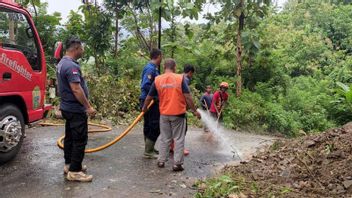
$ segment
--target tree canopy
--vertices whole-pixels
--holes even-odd
[[[132,117],[131,112],[138,112],[139,81],[142,68],[147,62],[149,49],[157,47],[158,21],[158,9],[162,7],[162,50],[165,57],[172,57],[176,59],[179,72],[186,63],[194,65],[196,70],[191,86],[197,98],[207,84],[217,89],[220,82],[225,81],[229,82],[230,101],[224,115],[225,125],[232,128],[260,130],[294,136],[304,133],[321,131],[333,126],[343,124],[352,119],[352,112],[350,98],[350,88],[352,81],[352,8],[351,0],[288,0],[283,9],[276,8],[274,2],[269,0],[172,0],[128,1],[105,0],[103,5],[87,4],[82,5],[79,10],[71,11],[66,23],[60,23],[60,13],[48,14],[46,10],[46,4],[39,1],[23,1],[33,13],[47,56],[51,56],[55,41],[62,40],[72,35],[79,36],[85,43],[86,55],[82,61],[83,69],[88,73],[93,102],[102,115],[118,121]],[[207,6],[213,6],[220,9],[214,13],[206,13]],[[196,23],[189,19],[198,19],[203,17],[208,22]]]

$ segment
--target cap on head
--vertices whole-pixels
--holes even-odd
[[[220,87],[221,89],[221,87],[228,88],[229,86],[230,85],[226,82],[221,82]]]

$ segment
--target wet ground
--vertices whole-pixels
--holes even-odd
[[[196,191],[192,186],[196,180],[215,174],[225,164],[235,162],[251,154],[259,147],[272,142],[272,138],[270,137],[227,131],[220,136],[212,136],[205,133],[200,129],[190,129],[186,138],[186,146],[190,151],[190,155],[185,158],[185,171],[178,173],[171,172],[171,164],[167,163],[165,169],[159,169],[156,165],[156,160],[147,160],[142,157],[144,143],[141,128],[136,128],[118,143],[103,151],[86,155],[84,163],[89,167],[88,172],[94,176],[93,183],[80,183],[66,181],[63,174],[63,153],[56,145],[57,138],[63,134],[63,127],[40,127],[27,129],[27,137],[18,156],[12,161],[0,167],[0,197],[4,198],[31,197],[141,197],[145,198],[174,197],[192,197]],[[90,134],[88,147],[93,147],[113,139],[117,135],[123,131],[125,127],[119,127],[110,132],[98,134]]]

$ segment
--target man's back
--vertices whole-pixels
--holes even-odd
[[[66,56],[62,58],[57,67],[57,76],[59,88],[60,98],[61,96],[60,109],[62,110],[70,112],[79,113],[85,112],[85,107],[77,100],[72,91],[70,85],[70,83],[80,83],[81,86],[84,91],[85,94],[87,98],[88,96],[88,89],[82,75],[79,64],[75,61],[69,57]]]
[[[155,64],[149,62],[143,69],[142,75],[141,78],[142,78],[141,83],[141,94],[140,99],[144,100],[147,96],[149,92],[151,86],[155,79],[155,77],[159,75],[159,71],[156,69],[156,65],[153,65]]]
[[[157,91],[159,97],[160,103],[160,110],[161,114],[166,115],[180,115],[185,113],[186,109],[186,103],[185,99],[183,95],[185,85],[188,88],[184,81],[183,76],[178,74],[172,73],[166,73],[157,77],[155,81],[155,87]]]

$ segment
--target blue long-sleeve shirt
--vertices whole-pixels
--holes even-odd
[[[208,110],[210,109],[213,97],[213,94],[205,93],[204,93],[201,98],[200,101],[201,107],[202,105],[203,110]]]
[[[155,79],[155,77],[159,75],[159,72],[156,65],[150,62],[144,67],[142,74],[141,79],[142,77],[141,86],[141,92],[140,99],[145,100],[150,90],[151,86]]]

